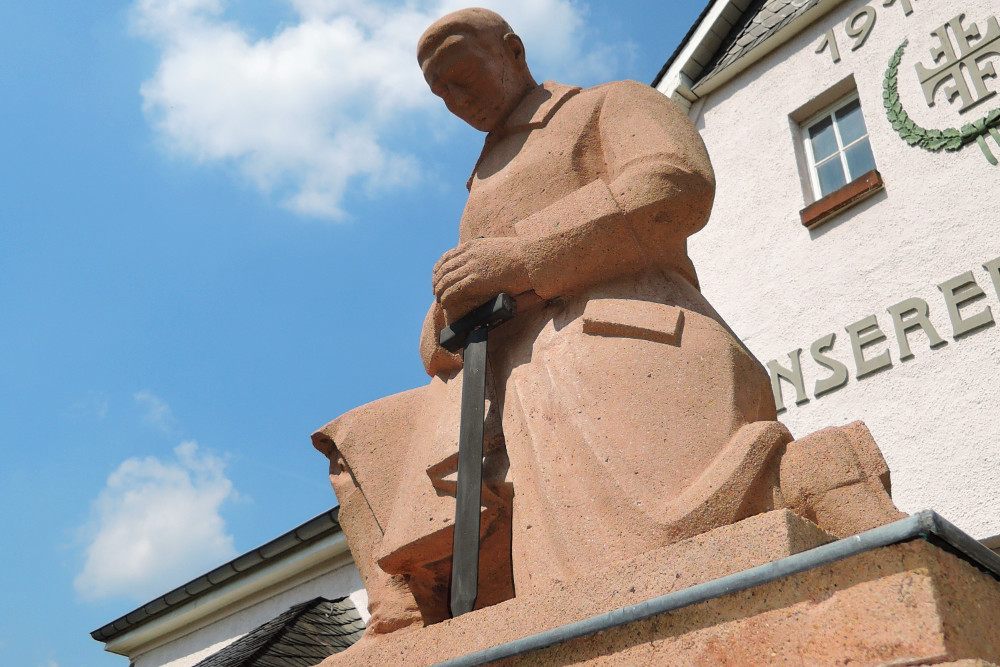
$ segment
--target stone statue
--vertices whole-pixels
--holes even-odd
[[[863,425],[816,434],[818,460],[778,422],[767,373],[701,294],[685,240],[708,222],[716,184],[705,147],[688,117],[670,100],[648,86],[625,80],[587,89],[533,80],[521,40],[499,15],[480,8],[448,14],[428,28],[418,43],[418,60],[428,84],[454,114],[488,136],[468,183],[469,198],[459,225],[459,245],[443,255],[432,271],[435,302],[426,318],[420,348],[431,385],[356,409],[315,433],[314,444],[331,458],[331,478],[341,504],[341,521],[370,592],[374,634],[446,619],[461,359],[436,345],[439,329],[501,291],[517,296],[518,315],[490,336],[480,606],[529,595],[602,566],[779,507],[789,507],[831,531],[849,534],[900,516],[888,498],[888,471]],[[846,519],[841,509],[848,505],[863,512]],[[787,471],[782,460],[800,462]]]

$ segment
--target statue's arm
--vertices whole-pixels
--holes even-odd
[[[583,149],[585,162],[603,167],[587,169],[585,175],[601,173],[556,202],[515,223],[515,237],[483,238],[468,241],[445,253],[433,270],[433,290],[451,321],[502,291],[516,296],[529,290],[548,300],[653,266],[689,266],[684,240],[707,223],[714,194],[714,177],[704,145],[689,118],[671,101],[654,89],[635,82],[619,82],[581,94],[602,94],[584,113],[595,112],[598,126],[579,137],[575,149]],[[593,124],[582,118],[581,129]]]
[[[435,300],[432,304],[425,318],[422,330],[420,344],[420,354],[425,370],[429,376],[446,375],[461,369],[463,361],[460,355],[449,352],[439,345],[439,333],[446,326],[445,315],[440,303]]]
[[[684,254],[684,240],[707,223],[714,194],[714,176],[704,145],[689,118],[671,101],[653,89],[635,82],[621,82],[609,85],[599,115],[599,141],[608,172],[546,208],[519,222],[516,228],[532,289],[544,298],[552,298],[621,275],[639,271],[671,252]]]

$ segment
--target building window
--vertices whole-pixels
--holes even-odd
[[[814,197],[818,200],[834,192],[876,168],[872,151],[858,96],[854,94],[821,112],[802,125],[804,143]]]

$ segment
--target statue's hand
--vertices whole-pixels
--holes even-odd
[[[523,241],[512,237],[480,238],[462,244],[444,254],[433,269],[433,290],[438,302],[442,304],[449,323],[501,292],[516,296],[532,289],[524,259]]]
[[[440,304],[435,301],[428,312],[423,325],[420,344],[420,352],[425,370],[430,376],[447,375],[462,368],[463,361],[461,356],[450,352],[440,346],[439,341],[440,332],[446,325],[444,313]]]

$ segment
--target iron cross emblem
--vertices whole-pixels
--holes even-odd
[[[962,114],[997,93],[987,87],[987,80],[998,77],[994,65],[987,60],[1000,55],[1000,26],[996,17],[987,19],[985,35],[975,22],[964,26],[965,14],[960,14],[930,33],[939,39],[939,46],[931,49],[933,64],[930,68],[919,63],[915,66],[928,106],[934,107],[936,94],[942,87],[947,101],[953,104],[958,97],[962,105],[958,111]]]

